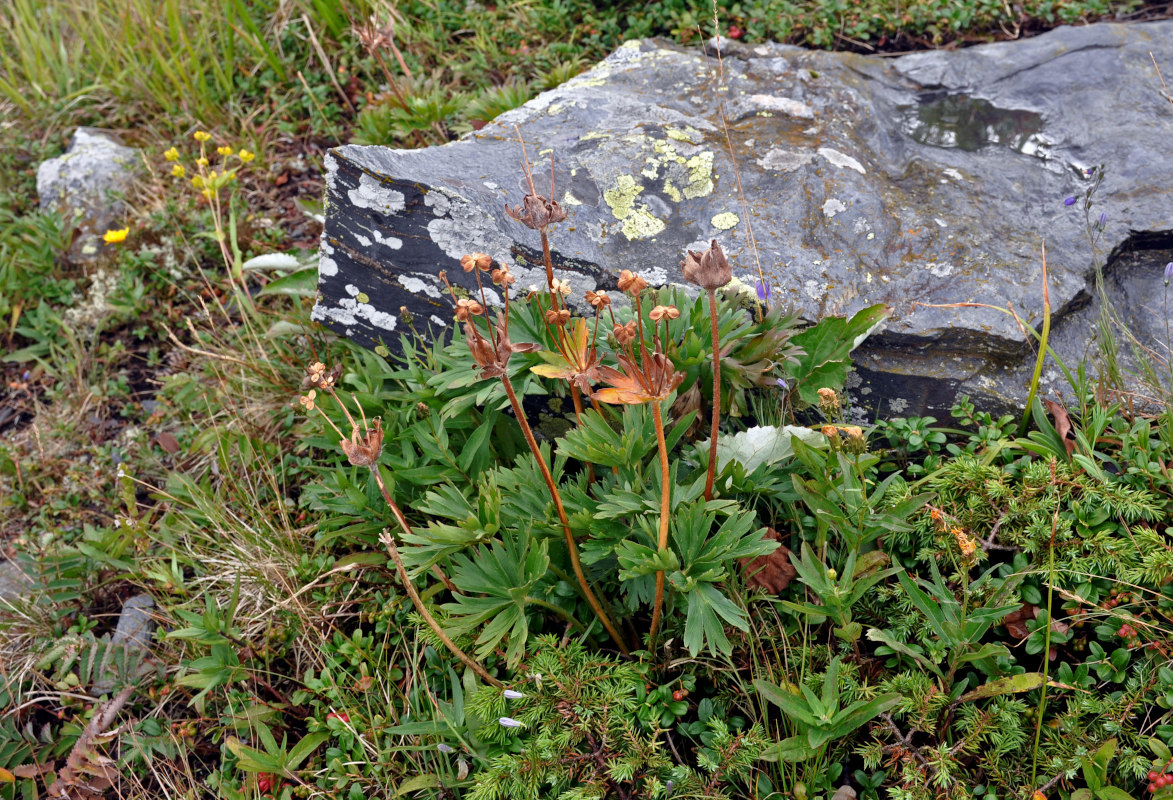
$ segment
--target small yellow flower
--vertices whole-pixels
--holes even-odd
[[[211,139],[211,135],[204,131],[197,131],[192,135],[197,141],[201,142],[205,142]]]
[[[164,157],[167,161],[172,162],[179,160],[179,152],[174,146],[164,152]]]
[[[255,154],[251,152],[246,149],[241,149],[238,154],[238,155],[242,162],[247,163],[251,162],[255,158]]]
[[[210,180],[214,181],[218,176],[218,174],[215,170],[211,170],[209,174],[209,180]]]
[[[217,148],[217,153],[221,156],[228,156],[232,155],[233,151],[231,147],[226,146],[222,146]]]
[[[199,189],[204,187],[204,180],[201,176],[197,175],[192,178],[191,182],[193,187]]]
[[[208,166],[209,160],[205,157],[201,157],[196,159],[196,164],[200,166]]]
[[[206,188],[202,190],[202,195],[209,199],[213,198],[214,192],[211,188]]]
[[[184,178],[186,173],[185,169],[182,165],[178,164],[174,164],[171,171],[172,176],[179,178]]]
[[[126,228],[118,230],[107,230],[103,236],[104,243],[110,244],[123,242],[127,237],[129,232],[129,228]]]

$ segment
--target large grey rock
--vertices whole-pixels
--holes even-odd
[[[41,210],[62,214],[75,221],[81,235],[69,254],[74,260],[92,257],[99,251],[99,238],[108,228],[123,227],[122,221],[127,210],[122,198],[131,187],[139,170],[140,158],[137,150],[121,144],[112,133],[85,127],[76,130],[65,154],[41,163],[37,171],[37,191]]]
[[[393,345],[401,306],[439,327],[451,318],[435,276],[441,268],[460,281],[459,256],[477,250],[522,266],[519,289],[540,279],[538,235],[505,217],[504,203],[517,204],[525,192],[514,125],[527,142],[539,191],[548,192],[552,149],[558,197],[571,216],[552,235],[558,266],[577,276],[578,288],[611,287],[620,268],[635,268],[653,281],[678,280],[681,253],[716,236],[735,257],[735,273],[749,281],[758,276],[749,233],[776,298],[799,307],[810,319],[884,302],[895,309],[890,324],[859,353],[855,401],[877,413],[946,413],[958,393],[973,395],[982,407],[1009,407],[1023,400],[1033,358],[1027,335],[1010,316],[985,307],[933,308],[929,304],[974,303],[1013,309],[1036,328],[1042,320],[1041,245],[1045,240],[1056,331],[1062,354],[1084,354],[1091,338],[1093,256],[1082,202],[1063,204],[1092,186],[1087,170],[1102,163],[1108,169],[1089,216],[1106,215],[1099,247],[1109,262],[1108,290],[1138,318],[1154,310],[1164,331],[1161,274],[1173,224],[1173,107],[1161,96],[1149,53],[1169,55],[1173,21],[1137,25],[1108,24],[1060,29],[1029,40],[887,59],[777,45],[743,46],[725,42],[721,64],[699,51],[650,41],[627,43],[596,67],[452,144],[415,151],[345,145],[327,155],[327,212],[315,319],[369,346]],[[1110,274],[1127,260],[1131,295]],[[741,175],[739,188],[726,132]]]

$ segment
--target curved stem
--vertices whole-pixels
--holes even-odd
[[[719,419],[721,403],[720,364],[718,320],[716,305],[715,290],[709,288],[708,295],[711,323],[711,333],[713,352],[713,386],[712,390],[713,400],[708,470],[704,495],[706,501],[711,500],[717,460],[717,446],[719,430]]]
[[[384,533],[382,540],[394,561],[399,578],[417,611],[444,645],[463,663],[489,684],[502,689],[504,684],[489,674],[484,667],[461,650],[444,631],[423,603],[407,573],[400,554],[392,536],[388,533]],[[405,533],[410,534],[411,528],[399,507],[391,497],[378,471],[377,465],[371,465],[370,470],[387,504]]]
[[[584,629],[583,624],[579,621],[568,611],[548,601],[533,597],[527,596],[524,602],[552,611],[565,620],[574,627],[580,629]]]
[[[598,618],[624,655],[628,655],[629,651],[624,640],[617,630],[590,587],[582,568],[577,548],[561,498],[552,475],[538,446],[510,380],[507,374],[502,374],[501,379],[513,409],[519,425],[540,469],[556,508],[563,530],[573,571],[585,598]]]
[[[670,493],[668,456],[661,409],[659,401],[653,401],[652,408],[660,459],[660,468],[662,481],[661,508],[658,543],[658,551],[667,550],[668,542]],[[665,577],[664,571],[660,570],[656,574],[656,583],[653,613],[649,635],[649,646],[654,648],[662,611]]]
[[[584,409],[579,390],[575,384],[571,381],[570,386],[571,394],[575,410],[577,423],[581,426]],[[596,479],[592,462],[587,462],[588,483],[593,484]]]

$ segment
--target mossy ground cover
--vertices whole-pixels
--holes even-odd
[[[498,376],[462,341],[387,360],[331,336],[308,320],[324,151],[347,140],[411,147],[444,142],[578,73],[629,37],[659,35],[691,43],[712,33],[713,8],[701,3],[470,2],[14,1],[0,11],[0,309],[5,349],[0,424],[0,548],[34,578],[32,589],[0,612],[0,797],[93,797],[828,797],[844,784],[865,797],[1119,797],[1162,793],[1173,740],[1169,510],[1173,417],[1158,406],[1142,413],[1107,380],[1083,378],[1064,409],[1027,408],[1025,425],[959,403],[952,420],[887,420],[857,431],[820,389],[840,389],[859,319],[807,329],[743,291],[696,302],[648,291],[644,313],[594,337],[618,395],[665,358],[681,382],[619,411],[587,405],[567,431],[531,449]],[[727,35],[873,52],[1014,38],[1060,24],[1163,13],[1137,2],[801,3],[765,0],[722,5],[715,16]],[[112,128],[144,154],[121,239],[85,269],[66,262],[74,222],[36,209],[35,165],[61,152],[77,124]],[[512,337],[547,351],[513,353],[508,371],[520,394],[547,392],[571,409],[583,341],[544,323],[557,293],[511,310]],[[722,426],[716,498],[705,487],[711,385],[709,309],[720,312]],[[109,643],[125,600],[151,595],[160,632],[145,655]],[[383,445],[375,467],[338,446],[352,434],[344,404],[363,438],[378,417]],[[616,629],[609,636],[572,565],[575,545]],[[492,679],[479,678],[429,626],[421,609]],[[414,578],[420,606],[404,590],[388,534]],[[806,354],[823,346],[839,355],[816,378]],[[341,371],[305,376],[314,361]],[[1156,348],[1151,376],[1169,372]],[[772,430],[768,451],[747,443]]]

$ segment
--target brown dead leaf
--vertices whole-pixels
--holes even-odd
[[[1073,437],[1069,438],[1073,428],[1067,411],[1060,404],[1048,399],[1043,401],[1046,408],[1054,418],[1056,431],[1063,441],[1068,455],[1070,456],[1075,447],[1076,443]]]
[[[789,584],[797,574],[790,560],[791,551],[781,544],[782,536],[773,529],[768,529],[765,538],[779,542],[779,547],[770,554],[751,559],[741,559],[741,565],[748,588],[761,588],[772,594],[780,594]]]
[[[159,433],[155,437],[155,443],[168,454],[173,455],[179,452],[181,447],[175,436],[169,432],[164,431]]]
[[[1004,617],[1001,623],[1012,637],[1023,640],[1029,636],[1030,631],[1026,623],[1030,620],[1036,619],[1042,611],[1040,607],[1030,604],[1024,604],[1017,610]],[[1068,624],[1060,620],[1053,619],[1051,623],[1051,630],[1058,633],[1065,633],[1071,628]]]

